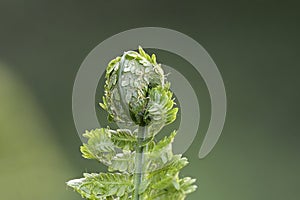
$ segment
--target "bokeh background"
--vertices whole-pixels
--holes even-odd
[[[42,0],[0,0],[0,7],[0,187],[1,199],[16,200],[31,200],[35,199],[48,200],[80,200],[80,196],[65,187],[65,181],[81,176],[82,172],[101,171],[106,168],[93,161],[84,160],[79,152],[80,140],[76,132],[72,117],[71,100],[73,82],[81,62],[93,48],[108,37],[127,29],[146,26],[166,27],[186,34],[198,41],[207,50],[218,66],[223,77],[228,97],[228,110],[226,122],[222,136],[211,154],[203,160],[199,160],[197,155],[209,121],[210,105],[206,87],[201,77],[191,70],[182,70],[189,65],[183,60],[166,52],[157,51],[159,61],[181,70],[198,92],[201,109],[201,127],[194,143],[185,154],[190,160],[190,164],[181,174],[197,178],[198,190],[187,198],[193,200],[203,199],[210,200],[256,200],[260,199],[285,200],[300,199],[300,148],[299,123],[300,107],[299,78],[300,14],[298,1],[261,1],[255,0],[223,1],[219,0],[203,1],[142,1],[62,0],[58,1]],[[100,101],[100,95],[95,104]]]

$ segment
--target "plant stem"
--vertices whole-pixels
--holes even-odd
[[[140,198],[139,189],[143,179],[143,171],[144,157],[144,153],[146,146],[143,145],[147,132],[147,126],[139,126],[138,133],[138,144],[136,148],[135,168],[136,169],[135,174],[135,187],[134,200],[140,200]]]

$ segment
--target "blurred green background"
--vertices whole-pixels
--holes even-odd
[[[199,93],[202,120],[199,133],[193,144],[185,154],[190,159],[190,164],[181,174],[196,177],[199,189],[187,199],[226,200],[255,200],[259,199],[286,200],[300,199],[299,117],[300,85],[299,75],[300,15],[298,1],[259,1],[255,0],[223,1],[134,1],[66,0],[54,1],[38,0],[0,0],[0,128],[0,187],[1,199],[15,200],[50,199],[72,200],[81,199],[77,194],[66,188],[65,181],[75,177],[80,177],[82,172],[100,171],[106,169],[92,161],[85,160],[80,156],[79,147],[81,142],[76,132],[72,117],[71,102],[73,82],[80,64],[89,52],[102,41],[115,34],[131,28],[147,26],[165,27],[185,33],[199,42],[210,54],[218,66],[224,80],[228,99],[228,108],[226,124],[221,138],[211,154],[201,161],[197,157],[200,145],[206,131],[210,114],[207,90],[200,76],[190,71],[184,72]],[[179,69],[185,62],[173,55],[158,51],[158,60]]]

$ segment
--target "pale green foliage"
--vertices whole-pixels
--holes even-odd
[[[112,174],[113,173],[103,173],[97,174],[93,173],[91,174],[85,173],[84,178],[71,180],[67,184],[81,194],[85,198],[93,200],[104,199],[102,200],[109,199],[116,199],[114,198],[126,199],[128,198],[128,194],[133,191],[133,182],[132,175],[116,173]]]
[[[109,63],[106,73],[105,96],[100,106],[109,112],[109,119],[123,125],[128,128],[113,130],[109,128],[104,128],[88,131],[83,135],[89,140],[81,148],[83,157],[89,159],[95,159],[108,166],[109,173],[91,174],[84,174],[84,178],[72,180],[66,183],[85,198],[92,200],[109,200],[134,199],[163,200],[167,199],[172,200],[181,200],[185,199],[186,195],[196,190],[195,180],[188,177],[180,178],[179,174],[180,170],[188,164],[188,160],[180,155],[174,155],[172,151],[172,143],[176,135],[176,131],[174,131],[160,141],[155,142],[155,135],[160,131],[162,127],[173,122],[176,118],[178,108],[173,108],[174,104],[173,94],[170,90],[170,84],[165,82],[163,71],[157,62],[155,55],[149,56],[140,46],[139,53],[133,51],[125,52],[122,57],[118,57]],[[146,135],[140,138],[137,127],[144,126]]]
[[[113,142],[116,146],[125,150],[127,149],[130,150],[134,150],[137,144],[137,139],[135,135],[131,134],[131,131],[129,130],[124,129],[120,129],[118,130],[112,134],[111,133],[111,138]]]
[[[105,129],[98,129],[88,132],[87,130],[86,132],[83,136],[87,138],[88,138],[88,143],[81,146],[81,151],[83,155],[84,158],[91,159],[96,159],[105,164],[111,164],[111,159],[115,156],[116,152],[115,151],[115,147],[110,137],[111,137],[109,130]]]
[[[132,195],[133,189],[133,184],[132,179],[135,173],[135,150],[128,150],[133,144],[137,143],[137,138],[133,136],[130,130],[120,130],[114,131],[107,128],[101,128],[86,133],[84,136],[88,138],[88,142],[81,147],[82,154],[86,158],[95,159],[109,166],[109,172],[118,172],[114,174],[106,174],[102,173],[98,174],[85,174],[83,178],[70,181],[67,184],[78,192],[84,197],[88,199],[105,199],[121,197],[117,191],[125,191],[128,199]],[[187,194],[194,191],[197,187],[193,185],[194,180],[189,178],[180,179],[178,175],[180,170],[188,164],[188,160],[180,155],[173,155],[171,145],[175,137],[176,133],[175,131],[157,143],[151,140],[152,146],[145,154],[146,159],[143,171],[145,178],[140,189],[143,199],[172,199],[170,200],[184,199]],[[123,148],[127,148],[120,153],[115,153]],[[109,180],[117,181],[113,184]]]

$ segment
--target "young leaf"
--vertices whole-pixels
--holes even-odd
[[[127,129],[119,129],[116,131],[111,131],[111,139],[114,144],[115,145],[120,148],[126,150],[134,150],[137,144],[137,137],[131,133],[131,131]]]
[[[188,194],[194,192],[197,188],[197,186],[192,184],[195,183],[196,179],[193,179],[189,177],[184,177],[186,178],[181,179],[179,185],[180,183],[180,189],[184,194]]]
[[[197,186],[192,184],[196,181],[195,180],[188,177],[182,179],[178,180],[169,178],[165,178],[165,179],[155,184],[154,183],[155,187],[152,187],[152,189],[147,191],[148,192],[144,194],[144,199],[151,200],[163,200],[167,199],[174,200],[181,200],[185,199],[186,195],[190,193],[195,191],[197,188]]]
[[[161,151],[163,149],[169,145],[173,142],[175,137],[177,133],[176,131],[173,131],[170,135],[165,137],[160,141],[156,144],[152,151],[155,152]]]
[[[153,182],[158,182],[163,177],[167,174],[170,175],[176,176],[179,171],[189,163],[186,158],[180,156],[182,155],[174,155],[171,160],[164,164],[165,163],[160,162],[150,161],[152,165],[152,166],[148,168],[148,172],[147,179],[151,180]]]
[[[85,173],[83,178],[72,180],[66,183],[70,187],[71,187],[85,198],[94,200],[99,199],[108,199],[112,198],[113,199],[118,197],[122,197],[129,194],[133,191],[133,180],[131,175],[125,174],[113,173],[115,174],[109,173],[103,173],[97,174],[93,173],[91,174]]]
[[[107,165],[109,165],[111,162],[112,157],[116,154],[114,145],[110,138],[110,133],[107,129],[103,128],[99,129],[91,130],[90,132],[86,131],[86,132],[83,136],[87,138],[88,138],[88,142],[82,146],[81,147],[81,151],[84,158],[91,159],[96,159],[103,163]]]
[[[123,153],[119,153],[114,156],[111,161],[111,165],[110,165],[108,170],[111,172],[115,171],[124,172],[130,173],[133,174],[135,169],[135,161],[134,156],[135,158],[135,153],[133,153],[129,151],[124,151]]]
[[[147,105],[147,112],[146,117],[148,117],[152,119],[152,124],[149,125],[163,128],[162,127],[173,122],[176,118],[178,108],[173,108],[174,104],[174,99],[172,99],[172,93],[168,88],[168,84],[165,86],[158,86],[150,89],[149,92],[149,101]],[[156,132],[152,134],[156,135],[158,133]],[[160,130],[159,128],[158,131]]]
[[[154,64],[158,64],[156,62],[156,58],[155,54],[154,55],[153,53],[151,57],[153,65]]]

